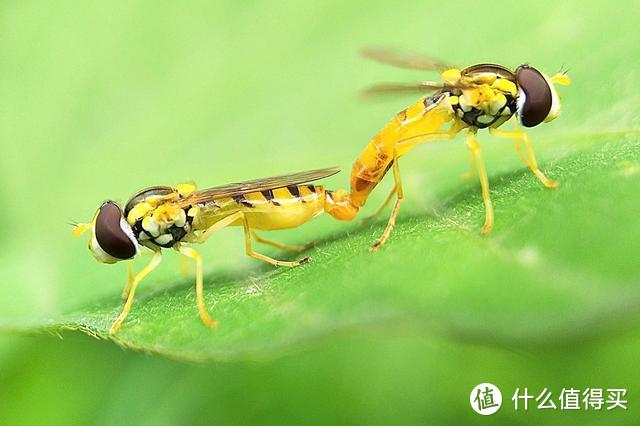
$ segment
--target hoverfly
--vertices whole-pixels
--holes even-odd
[[[370,247],[372,251],[378,249],[388,238],[393,228],[400,204],[404,196],[401,182],[398,159],[419,144],[432,141],[453,139],[459,132],[466,130],[466,144],[469,150],[470,170],[467,176],[472,177],[475,166],[480,181],[485,209],[485,219],[482,233],[487,234],[492,228],[494,221],[493,209],[489,193],[489,184],[476,134],[479,129],[488,128],[490,133],[497,137],[514,139],[516,151],[526,166],[530,168],[544,186],[551,188],[556,187],[558,183],[547,178],[538,167],[532,147],[526,135],[519,127],[518,122],[525,127],[533,127],[556,118],[561,110],[560,97],[554,85],[570,85],[570,78],[564,73],[559,73],[550,78],[535,68],[525,64],[513,70],[497,64],[478,64],[461,69],[420,56],[399,54],[385,49],[370,49],[363,52],[365,57],[387,64],[407,68],[440,72],[442,82],[422,81],[411,84],[382,84],[371,87],[366,93],[435,92],[398,113],[370,142],[353,165],[350,182],[350,194],[345,191],[336,192],[336,200],[340,201],[341,206],[330,213],[340,220],[351,220],[365,203],[369,195],[389,170],[393,168],[394,186],[383,204],[374,215],[379,214],[391,201],[395,193],[395,202],[386,227],[378,241]],[[497,129],[515,116],[515,130],[505,131]],[[521,150],[520,142],[524,142],[525,152]],[[450,122],[448,129],[443,128]]]
[[[144,189],[133,195],[125,205],[124,210],[115,202],[110,200],[103,203],[90,223],[75,225],[73,233],[76,237],[90,230],[89,248],[95,258],[101,263],[112,263],[132,259],[141,253],[142,246],[149,249],[153,255],[151,261],[135,275],[129,261],[128,281],[121,296],[126,300],[123,310],[110,328],[109,335],[117,332],[131,308],[137,286],[143,278],[160,264],[162,248],[172,248],[196,263],[196,296],[199,315],[205,325],[212,327],[218,323],[209,316],[203,298],[203,271],[201,255],[193,248],[185,244],[203,243],[216,231],[229,226],[242,226],[244,231],[246,255],[277,266],[293,267],[311,261],[308,257],[291,262],[277,260],[253,251],[251,240],[286,250],[302,251],[311,246],[288,246],[259,237],[255,230],[277,230],[300,226],[323,212],[338,206],[333,201],[331,193],[322,186],[308,183],[337,174],[338,168],[326,168],[292,174],[234,183],[198,191],[193,183],[174,186],[156,186]]]

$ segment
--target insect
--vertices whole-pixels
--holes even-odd
[[[409,84],[382,84],[371,87],[367,93],[434,92],[398,113],[367,145],[353,165],[350,181],[350,194],[345,191],[336,192],[335,197],[341,206],[331,213],[340,220],[351,220],[365,203],[369,195],[389,170],[393,170],[394,186],[382,206],[376,211],[375,216],[382,212],[395,196],[395,202],[386,227],[378,240],[369,250],[374,251],[383,245],[391,233],[404,195],[399,170],[399,158],[420,144],[433,141],[453,139],[459,132],[466,131],[466,143],[469,153],[470,170],[466,177],[472,177],[475,168],[479,177],[485,209],[485,218],[482,233],[489,233],[495,221],[489,191],[489,185],[479,143],[476,138],[477,130],[486,128],[496,137],[514,139],[517,152],[526,166],[530,168],[545,187],[554,188],[558,182],[548,179],[538,167],[534,152],[526,134],[518,126],[533,127],[556,118],[561,110],[560,96],[554,85],[570,85],[570,78],[564,73],[559,73],[550,78],[535,68],[525,64],[513,70],[497,64],[479,64],[460,69],[421,56],[400,54],[384,49],[370,49],[363,52],[365,57],[387,64],[407,68],[440,72],[442,82],[425,81]],[[514,130],[506,131],[497,129],[515,116]],[[523,153],[521,142],[525,148]]]
[[[242,226],[244,231],[246,255],[277,266],[293,267],[311,261],[308,257],[294,261],[280,261],[256,252],[252,249],[252,240],[286,250],[303,251],[311,245],[288,246],[262,238],[254,231],[259,230],[274,230],[298,227],[325,211],[338,206],[332,200],[331,193],[322,186],[309,183],[338,173],[338,168],[327,168],[235,183],[198,191],[193,183],[174,186],[156,186],[144,189],[132,196],[123,209],[115,202],[110,200],[103,203],[97,211],[90,223],[76,224],[73,233],[76,237],[90,230],[89,248],[95,258],[101,263],[115,263],[119,261],[130,260],[141,254],[142,247],[149,249],[152,254],[152,260],[134,276],[131,261],[128,270],[128,281],[121,296],[126,302],[119,316],[110,328],[109,335],[116,333],[131,309],[136,289],[141,280],[160,264],[162,248],[171,248],[195,262],[196,272],[196,296],[199,315],[205,325],[212,327],[218,322],[209,316],[203,298],[203,276],[202,257],[190,244],[203,243],[216,231],[229,226]]]

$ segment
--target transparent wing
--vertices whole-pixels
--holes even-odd
[[[390,94],[415,93],[429,93],[444,88],[443,84],[441,83],[430,81],[417,81],[419,82],[401,83],[378,83],[370,86],[362,91],[363,96],[372,96]]]
[[[365,98],[383,95],[403,94],[414,93],[421,93],[425,94],[444,89],[458,88],[462,89],[471,87],[460,82],[459,84],[447,84],[431,81],[417,81],[419,82],[407,83],[381,83],[370,86],[362,91],[361,93]]]
[[[379,47],[370,47],[361,50],[361,55],[366,58],[385,64],[403,68],[436,71],[443,71],[454,67],[441,61],[424,56],[419,54],[400,52],[392,49]]]
[[[264,178],[228,184],[199,191],[194,194],[179,201],[179,203],[184,205],[240,195],[288,186],[301,184],[311,182],[331,176],[338,173],[340,169],[336,167],[319,169],[278,176]]]

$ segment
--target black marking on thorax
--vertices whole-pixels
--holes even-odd
[[[507,100],[504,106],[493,115],[492,115],[485,111],[473,107],[468,111],[463,110],[459,103],[452,106],[457,116],[468,125],[481,129],[486,128],[491,126],[500,120],[505,120],[511,117],[515,113],[517,106],[517,98],[508,93],[503,93]],[[486,122],[479,121],[478,118],[483,115],[492,116],[493,120]],[[502,115],[503,111],[508,107],[511,114],[507,115]],[[462,93],[451,93],[451,95],[462,97]]]
[[[170,248],[183,239],[187,234],[192,225],[193,217],[189,216],[188,213],[190,206],[183,209],[186,215],[185,227],[179,227],[174,224],[164,232],[172,235],[172,239],[169,243],[163,244],[158,243],[155,239],[161,236],[154,237],[142,228],[142,220],[145,218],[140,218],[132,227],[136,240],[142,244],[149,242],[159,247],[166,248]],[[150,238],[147,239],[141,239],[142,232]]]

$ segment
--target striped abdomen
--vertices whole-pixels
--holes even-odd
[[[248,193],[231,197],[212,200],[196,205],[197,211],[194,222],[195,229],[205,229],[232,213],[242,210],[251,228],[266,230],[286,229],[299,226],[323,212],[324,208],[325,192],[323,186],[311,185],[292,185],[285,187]],[[241,225],[240,221],[232,225]]]

